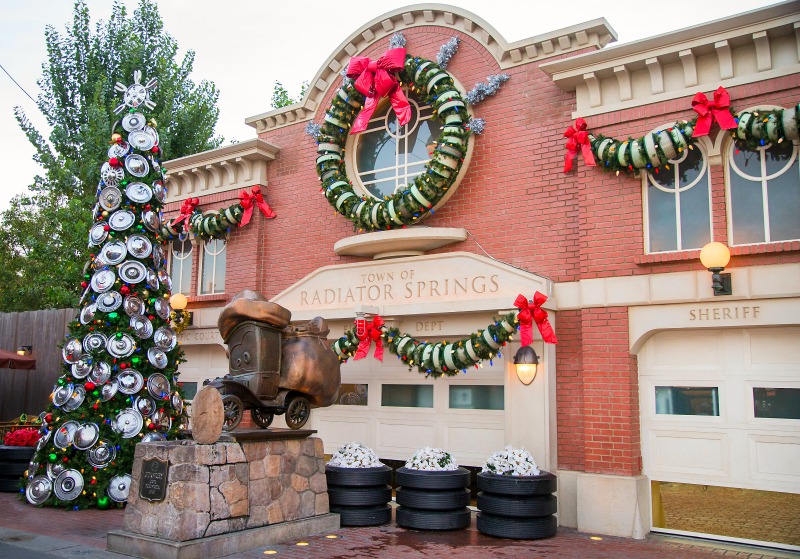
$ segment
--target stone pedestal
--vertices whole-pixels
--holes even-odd
[[[261,431],[261,436],[238,442],[219,442],[212,444],[198,444],[193,441],[150,442],[137,445],[132,473],[133,478],[124,520],[124,531],[109,533],[108,550],[140,557],[213,557],[244,550],[253,546],[253,529],[272,534],[269,541],[278,541],[282,537],[299,537],[339,527],[338,515],[329,514],[322,439],[306,436],[312,432],[291,432]],[[152,502],[140,497],[143,461],[151,459],[168,461],[166,498]],[[305,531],[302,526],[304,520],[314,520]],[[278,528],[286,523],[286,531]],[[265,543],[263,534],[258,542]]]

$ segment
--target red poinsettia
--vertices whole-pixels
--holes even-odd
[[[25,428],[6,433],[3,440],[3,444],[6,446],[36,446],[40,436],[37,430],[33,428]]]

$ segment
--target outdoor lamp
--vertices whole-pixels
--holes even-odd
[[[32,346],[30,345],[24,345],[19,347],[18,348],[16,352],[16,353],[21,356],[26,356],[31,354],[32,352]]]
[[[731,276],[730,272],[725,274],[721,273],[730,260],[730,252],[727,246],[719,242],[710,242],[703,247],[700,252],[700,258],[701,262],[712,274],[712,287],[715,296],[732,294]]]
[[[535,378],[539,361],[537,354],[531,346],[524,346],[517,351],[514,357],[514,362],[519,380],[525,385],[529,385]]]
[[[174,294],[170,298],[170,306],[175,310],[182,310],[186,308],[188,301],[186,296],[179,292]]]

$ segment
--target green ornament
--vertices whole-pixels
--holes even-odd
[[[48,458],[50,461],[51,462],[55,462],[57,459],[57,455],[54,453],[50,453],[48,457]]]
[[[134,357],[130,360],[135,364],[138,364],[140,362],[140,358],[138,357]]]
[[[112,312],[108,315],[111,320],[115,319],[119,316],[117,312]]]
[[[98,509],[103,510],[107,510],[110,506],[110,499],[106,496],[102,496],[97,498],[97,505]]]

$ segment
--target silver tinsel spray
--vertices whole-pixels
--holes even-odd
[[[441,46],[437,56],[437,63],[441,69],[446,69],[447,66],[450,60],[456,53],[458,49],[460,41],[459,37],[452,37],[449,41]]]
[[[485,126],[485,119],[481,118],[471,118],[466,127],[474,134],[478,134],[479,135],[483,133]]]
[[[406,39],[403,34],[403,33],[398,31],[394,33],[391,37],[389,41],[389,45],[390,49],[401,48],[405,47],[406,43]]]
[[[306,126],[304,130],[306,134],[310,136],[315,139],[321,134],[322,125],[316,123],[311,120]]]
[[[465,95],[465,100],[471,105],[475,105],[481,102],[487,97],[495,95],[499,90],[502,84],[510,79],[508,74],[499,74],[497,75],[491,75],[487,77],[486,82],[477,83],[473,89]]]

